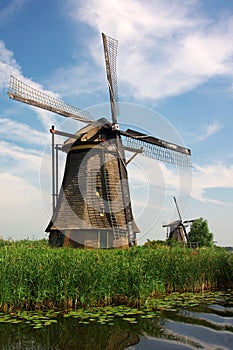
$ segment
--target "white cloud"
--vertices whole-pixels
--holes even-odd
[[[2,199],[0,203],[1,219],[1,230],[0,235],[7,239],[11,237],[14,239],[32,238],[34,237],[41,238],[45,237],[44,229],[48,219],[47,215],[43,209],[39,190],[25,181],[25,179],[7,172],[0,173],[0,190]]]
[[[5,44],[1,39],[0,42],[0,90],[6,91],[9,85],[10,77],[12,75],[24,83],[30,86],[35,89],[40,91],[50,96],[55,98],[59,98],[59,95],[51,91],[45,90],[41,84],[35,82],[28,78],[24,77],[22,69],[18,64],[14,57],[13,52],[8,49]],[[58,125],[58,118],[55,114],[29,105],[29,108],[36,114],[42,125],[44,129],[48,130],[52,124]],[[15,102],[16,105],[12,104],[12,110],[20,102]]]
[[[10,160],[14,162],[14,166],[16,166],[19,162],[21,168],[23,172],[27,173],[28,170],[32,171],[38,171],[40,165],[41,159],[41,152],[31,149],[20,147],[16,145],[12,144],[8,143],[10,142],[1,141],[0,144],[0,151],[1,157],[2,159],[6,158],[10,165]]]
[[[176,95],[191,90],[216,75],[232,75],[233,44],[232,40],[233,30],[233,16],[228,14],[220,16],[218,20],[214,21],[205,14],[200,12],[199,1],[158,1],[120,0],[116,3],[111,3],[106,0],[101,1],[93,0],[85,2],[78,2],[69,0],[70,16],[73,20],[78,22],[82,21],[90,26],[98,34],[98,38],[87,39],[92,57],[99,64],[103,64],[100,35],[101,31],[103,31],[119,40],[119,62],[118,69],[120,82],[124,83],[124,92],[138,99],[147,99],[156,100],[167,96]],[[100,43],[98,49],[100,54],[96,53],[97,47],[96,42]]]
[[[13,175],[10,173],[5,172],[0,174],[1,192],[2,198],[4,198],[4,202],[2,200],[0,204],[2,213],[3,207],[7,207],[10,208],[10,205],[14,199],[15,205],[15,206],[19,208],[22,203],[22,198],[24,198],[24,200],[27,204],[31,204],[35,198],[34,196],[36,191],[37,193],[38,191],[39,190],[35,188],[24,181],[24,179]]]
[[[233,205],[223,198],[220,200],[217,198],[208,198],[208,194],[207,191],[213,189],[233,189],[233,165],[226,165],[221,161],[203,166],[195,164],[194,163],[192,171],[186,168],[182,169],[181,167],[177,168],[173,166],[169,166],[164,163],[160,163],[149,159],[145,159],[136,158],[134,166],[128,169],[129,171],[129,178],[133,196],[137,198],[139,191],[148,192],[150,196],[154,189],[154,185],[163,190],[164,195],[178,195],[180,194],[189,196],[202,202]]]
[[[31,148],[24,148],[8,142],[0,141],[0,168],[2,172],[8,171],[13,176],[21,177],[30,184],[36,186],[40,188],[41,192],[46,192],[51,185],[51,160],[50,145],[45,148],[43,152],[35,150]],[[64,168],[64,157],[63,153],[59,155],[59,166]],[[62,175],[59,171],[59,178],[61,182],[60,176]]]
[[[5,24],[7,22],[14,16],[23,9],[24,4],[29,1],[27,0],[9,0],[5,6],[3,7],[1,7],[0,18],[0,26]]]
[[[48,133],[42,132],[41,132],[30,127],[29,125],[22,123],[17,122],[7,118],[0,118],[0,135],[2,139],[13,140],[18,142],[21,143],[33,145],[43,145],[45,144],[45,140],[48,139]]]
[[[12,52],[6,48],[5,44],[1,39],[0,42],[0,89],[4,89],[8,86],[10,75],[18,75],[21,69],[19,65],[17,63]]]
[[[200,136],[200,134],[195,137],[199,140],[204,140],[216,133],[224,127],[224,125],[217,121],[215,121],[211,124],[207,125],[205,129]]]
[[[233,189],[233,165],[226,165],[220,161],[216,163],[204,166],[194,165],[193,178],[193,184],[192,197],[200,201],[205,202],[210,202],[220,204],[233,204],[233,203],[227,203],[227,201],[221,201],[217,199],[210,199],[207,197],[205,192],[210,189]]]
[[[58,69],[55,75],[50,78],[49,84],[53,90],[59,88],[59,93],[64,97],[70,94],[70,90],[74,89],[79,96],[88,91],[91,96],[96,93],[104,82],[104,75],[99,74],[99,72],[95,67],[91,67],[90,63],[83,62],[77,66],[76,65],[72,66],[64,67]],[[72,87],[76,87],[75,89]]]
[[[158,189],[162,190],[164,195],[174,193],[175,194],[182,193],[187,195],[191,195],[192,181],[192,172],[190,168],[186,168],[178,167],[157,161],[151,159],[138,156],[130,167],[128,165],[129,176],[129,180],[131,185],[132,191],[135,191],[136,195],[141,192],[148,192],[148,196],[153,196]]]
[[[178,1],[158,1],[154,2],[150,1],[120,0],[116,3],[111,3],[107,0],[103,0],[100,2],[93,0],[77,5],[77,1],[69,1],[71,8],[70,15],[77,20],[80,20],[99,30],[100,34],[102,30],[107,31],[111,35],[117,35],[126,40],[133,39],[134,42],[137,38],[142,39],[145,33],[150,34],[152,27],[155,31],[154,36],[164,37],[164,35],[168,36],[173,34],[174,29],[185,28],[190,27],[195,20],[190,18],[190,9],[195,5],[196,1],[191,1],[185,4]],[[108,12],[108,16],[104,15]]]
[[[223,128],[224,128],[224,124],[220,123],[220,122],[216,120],[209,124],[206,123],[205,125],[201,126],[199,130],[195,130],[195,131],[189,133],[188,136],[190,140],[195,143],[198,141],[203,141],[207,139],[217,133]]]
[[[29,107],[37,116],[41,123],[43,130],[47,131],[46,132],[45,136],[45,140],[47,140],[49,136],[49,131],[52,125],[58,126],[61,122],[61,117],[52,112],[46,111],[48,110],[41,109],[37,107],[31,106],[29,106]],[[52,96],[53,94],[54,93],[50,92],[49,95]],[[40,92],[42,90],[41,88]]]

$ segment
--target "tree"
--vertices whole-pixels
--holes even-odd
[[[191,228],[189,234],[189,239],[190,243],[197,243],[198,245],[198,247],[212,247],[214,243],[213,240],[213,233],[210,232],[208,226],[208,221],[202,218],[199,218],[192,223]]]

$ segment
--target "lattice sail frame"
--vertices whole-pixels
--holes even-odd
[[[105,58],[107,77],[109,88],[110,98],[112,106],[115,110],[111,111],[116,114],[113,117],[113,122],[115,123],[117,122],[117,118],[120,114],[119,101],[118,89],[117,76],[117,70],[116,66],[117,56],[118,41],[117,40],[105,35],[103,32],[102,35],[104,48]]]
[[[122,136],[123,145],[130,148],[137,150],[141,150],[143,151],[139,153],[144,156],[164,162],[177,165],[188,167],[192,167],[191,159],[190,154],[186,154],[182,153],[153,144],[151,144],[142,140],[131,138],[133,137]]]
[[[10,98],[23,102],[27,104],[36,106],[56,113],[66,117],[70,117],[74,119],[85,123],[98,125],[99,123],[89,113],[78,108],[69,105],[60,100],[50,96],[26,84],[13,76],[11,76],[8,94]],[[147,157],[174,164],[185,166],[191,166],[191,160],[190,153],[182,153],[165,147],[161,145],[156,145],[142,139],[136,139],[131,136],[124,136],[124,132],[121,132],[123,140],[125,146],[139,150],[143,147],[143,155]]]
[[[97,124],[97,122],[91,115],[91,114],[76,107],[70,105],[60,100],[38,90],[26,84],[13,76],[10,77],[8,94],[11,99],[17,100],[21,102],[54,112],[63,116],[72,118],[79,121],[89,124]]]

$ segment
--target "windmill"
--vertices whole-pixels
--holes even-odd
[[[82,122],[86,125],[75,133],[71,134],[51,128],[52,135],[57,134],[68,138],[60,149],[67,153],[65,169],[61,188],[56,202],[51,220],[46,230],[49,234],[49,244],[58,246],[67,245],[78,247],[120,247],[136,245],[136,233],[140,232],[134,221],[131,204],[127,171],[127,164],[138,154],[165,162],[185,166],[191,166],[191,153],[189,149],[131,129],[120,130],[118,122],[119,110],[118,90],[116,68],[117,40],[102,34],[111,110],[111,122],[104,118],[96,120],[87,112],[76,108],[35,89],[16,78],[11,76],[8,94],[10,98],[21,102],[54,112],[62,116]],[[126,161],[125,151],[133,152],[132,157]]]
[[[193,222],[195,221],[195,219],[187,220],[182,220],[181,214],[175,197],[173,197],[178,214],[179,218],[179,219],[172,222],[168,224],[163,225],[163,227],[167,227],[167,239],[175,239],[181,242],[187,243],[190,241],[189,240],[186,228],[188,226]]]

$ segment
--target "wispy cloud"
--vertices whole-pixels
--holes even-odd
[[[1,6],[0,17],[0,26],[2,26],[12,18],[12,16],[14,16],[23,9],[23,6],[29,1],[27,0],[9,0],[5,5]]]
[[[6,47],[4,42],[0,40],[0,90],[4,91],[4,94],[7,89],[9,84],[10,76],[12,75],[16,77],[20,80],[29,85],[35,89],[43,92],[55,98],[61,97],[56,93],[47,90],[40,84],[35,82],[28,78],[24,76],[22,69],[18,64],[14,57],[13,52]],[[37,108],[32,106],[28,107],[33,111],[40,121],[41,125],[44,129],[48,130],[51,125],[54,124],[56,125],[59,124],[57,116],[53,113],[43,110]],[[14,107],[17,106],[18,102],[14,106],[12,103],[12,111]]]
[[[17,122],[7,118],[1,118],[1,115],[0,117],[0,133],[1,139],[12,140],[13,140],[18,143],[21,143],[33,145],[44,145],[45,141],[48,137],[48,133],[42,132],[34,129],[28,125],[23,123]]]
[[[147,190],[149,196],[158,189],[162,189],[164,196],[168,193],[186,193],[187,195],[191,195],[192,183],[192,170],[188,168],[184,168],[172,166],[151,159],[138,156],[130,167],[128,167],[130,184],[133,191],[141,193],[139,192],[143,191],[145,193]]]
[[[140,160],[139,158],[135,160],[136,165],[129,169],[129,177],[132,189],[135,193],[137,198],[137,191],[148,191],[149,194],[154,191],[153,187],[156,186],[163,190],[164,196],[167,192],[169,195],[174,194],[184,194],[205,203],[228,204],[227,200],[216,198],[208,198],[208,190],[215,189],[233,189],[233,165],[231,164],[227,165],[220,161],[202,166],[194,164],[192,171],[190,170],[167,166],[166,164],[161,163],[147,159]]]
[[[37,166],[40,164],[41,158],[41,152],[31,149],[20,147],[16,145],[4,141],[0,141],[0,156],[2,159],[7,158],[10,165],[10,160],[14,162],[15,167],[18,161],[20,163],[20,167],[25,174],[28,170],[32,171],[33,170],[37,172],[39,167]]]
[[[206,126],[204,130],[200,133],[202,134],[196,135],[196,139],[201,141],[205,140],[209,137],[215,134],[223,128],[224,126],[223,124],[217,121],[214,121],[213,123]]]
[[[200,12],[199,1],[182,2],[178,1],[159,1],[153,2],[149,1],[133,0],[128,1],[120,0],[115,5],[106,0],[102,1],[92,0],[80,4],[70,0],[68,4],[71,18],[79,24],[81,20],[95,30],[97,37],[88,38],[90,56],[99,65],[103,65],[102,53],[100,48],[100,33],[103,31],[119,40],[119,63],[118,67],[122,93],[127,92],[128,98],[142,99],[157,100],[168,96],[175,95],[191,90],[214,76],[223,75],[232,75],[233,44],[232,40],[233,30],[233,16],[229,14],[220,16],[214,21],[208,17],[208,13]],[[99,42],[98,53],[96,42]],[[94,71],[95,66],[89,68]],[[82,80],[82,87],[85,87]],[[69,85],[72,86],[72,80]]]
[[[0,89],[4,89],[8,86],[9,80],[10,75],[19,75],[21,70],[21,69],[17,62],[16,61],[12,52],[6,48],[5,44],[1,39],[0,42]]]
[[[126,94],[128,99],[140,100],[145,99],[155,101],[168,96],[177,95],[191,90],[215,76],[223,75],[232,75],[231,65],[233,54],[233,15],[229,14],[219,16],[219,19],[214,21],[208,17],[208,14],[200,12],[199,1],[182,2],[178,1],[156,1],[156,2],[136,0],[125,1],[121,0],[115,5],[105,1],[90,0],[86,2],[76,2],[72,0],[67,0],[66,10],[71,18],[79,24],[83,22],[90,26],[96,34],[86,40],[85,45],[89,46],[88,59],[85,63],[80,64],[80,60],[75,61],[73,56],[73,65],[60,68],[49,77],[48,82],[52,90],[59,91],[63,96],[79,94],[97,95],[105,91],[104,66],[100,35],[102,30],[119,40],[118,64],[119,78],[122,99]],[[17,63],[12,52],[0,40],[0,88],[6,88],[11,73],[38,89],[42,91],[44,87],[24,77],[21,68]],[[34,109],[43,126],[47,128],[52,116],[47,114],[49,112]],[[59,96],[48,90],[49,95]]]
[[[227,201],[221,201],[217,198],[213,199],[208,198],[206,191],[210,189],[233,189],[233,164],[227,165],[219,161],[219,162],[211,164],[204,166],[194,165],[193,178],[193,182],[192,197],[202,202],[210,202],[220,204],[228,204]]]
[[[26,202],[30,202],[35,199],[34,194],[35,196],[35,192],[38,192],[38,189],[34,187],[29,184],[22,178],[11,174],[12,173],[5,172],[0,174],[1,184],[5,184],[1,186],[1,194],[5,201],[1,201],[1,207],[7,206],[10,202],[14,201],[19,210],[20,209],[20,205],[22,202],[22,197],[24,198]]]
[[[99,71],[100,70],[96,70],[96,66],[93,67],[90,63],[82,62],[82,64],[65,67],[59,68],[55,73],[55,74],[50,77],[48,83],[51,89],[59,89],[59,93],[64,97],[68,95],[69,96],[72,87],[76,86],[76,89],[73,90],[78,92],[80,96],[88,91],[90,95],[92,95],[99,91],[100,86],[103,86],[105,82],[104,79],[104,75],[100,76]]]

